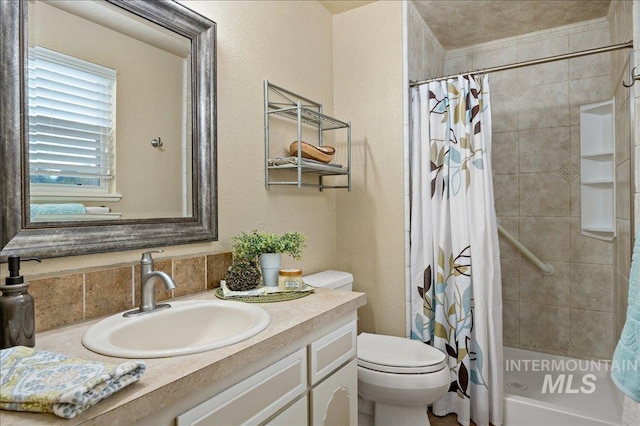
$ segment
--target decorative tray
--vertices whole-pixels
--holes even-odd
[[[227,288],[225,281],[221,281],[221,286],[215,290],[216,297],[225,300],[233,300],[254,303],[266,303],[292,300],[304,297],[314,292],[314,288],[308,285],[306,285],[304,289],[296,291],[282,291],[277,287],[270,287],[260,286],[256,289],[245,291],[232,291]]]

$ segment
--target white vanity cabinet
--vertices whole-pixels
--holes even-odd
[[[176,418],[176,425],[249,425],[265,424],[273,426],[299,425],[357,425],[357,412],[356,319],[345,324],[334,327],[324,335],[308,343],[302,342],[295,351],[183,413]]]

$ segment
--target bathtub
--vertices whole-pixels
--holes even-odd
[[[601,361],[580,360],[525,350],[505,347],[504,352],[504,426],[586,426],[621,425],[623,395],[610,379],[608,363]]]

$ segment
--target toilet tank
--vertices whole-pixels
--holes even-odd
[[[305,276],[303,276],[303,282],[314,287],[329,288],[334,289],[352,291],[353,277],[351,273],[331,270],[327,270],[321,272]]]

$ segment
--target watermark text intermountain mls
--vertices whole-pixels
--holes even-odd
[[[505,372],[538,372],[545,373],[541,393],[592,394],[596,389],[598,377],[603,377],[603,373],[607,375],[612,371],[619,370],[632,374],[637,374],[640,370],[640,363],[636,360],[626,360],[622,362],[599,360],[561,359],[510,359],[505,361]]]

